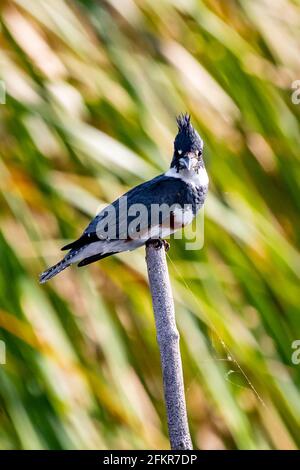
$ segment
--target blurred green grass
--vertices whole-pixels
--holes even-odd
[[[291,83],[300,77],[299,55],[300,7],[299,0],[226,0],[158,0],[87,1],[3,0],[0,9],[1,30],[0,75],[7,88],[6,104],[0,106],[0,256],[0,339],[6,342],[7,363],[0,366],[0,449],[168,448],[159,358],[155,336],[154,322],[146,275],[143,249],[111,258],[81,270],[71,268],[45,286],[38,286],[37,274],[60,257],[59,247],[78,236],[101,204],[111,201],[126,189],[166,169],[171,158],[176,114],[188,110],[205,142],[205,156],[211,184],[205,214],[205,244],[201,251],[186,252],[181,241],[172,239],[169,264],[180,331],[189,420],[195,448],[291,449],[300,447],[300,366],[291,364],[292,341],[300,338],[299,293],[300,259],[299,248],[300,220],[299,125],[300,107],[291,102]]]

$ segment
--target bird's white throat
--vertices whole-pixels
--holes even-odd
[[[170,168],[165,174],[165,176],[170,177],[178,178],[186,182],[186,183],[193,184],[197,186],[208,186],[209,180],[205,167],[201,167],[197,173],[193,170],[189,171],[185,169],[186,170],[180,170],[177,172],[176,168]]]

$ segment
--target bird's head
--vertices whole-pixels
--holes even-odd
[[[202,158],[203,146],[203,142],[201,138],[190,122],[190,116],[187,114],[182,114],[177,117],[178,132],[174,142],[174,152],[171,164],[171,168],[175,168],[177,172],[198,172],[200,168],[204,167],[204,163]]]

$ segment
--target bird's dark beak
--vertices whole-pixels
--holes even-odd
[[[189,154],[187,154],[180,158],[179,162],[180,162],[182,168],[187,169],[189,171],[191,170],[192,166],[192,158],[190,158]]]

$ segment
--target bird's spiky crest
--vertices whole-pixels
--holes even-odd
[[[201,138],[197,132],[194,128],[191,122],[191,116],[187,113],[178,115],[176,119],[178,128],[178,132],[174,142],[175,149],[179,149],[183,151],[192,150],[201,150],[202,152],[203,143]]]
[[[179,114],[176,118],[178,129],[178,135],[180,135],[184,138],[188,138],[192,140],[190,141],[195,141],[199,138],[200,140],[200,138],[197,132],[194,128],[191,122],[191,117],[188,113]]]
[[[180,132],[184,132],[189,133],[192,129],[193,131],[193,127],[191,124],[191,117],[188,113],[184,113],[177,116],[176,119],[178,127],[178,131]]]

